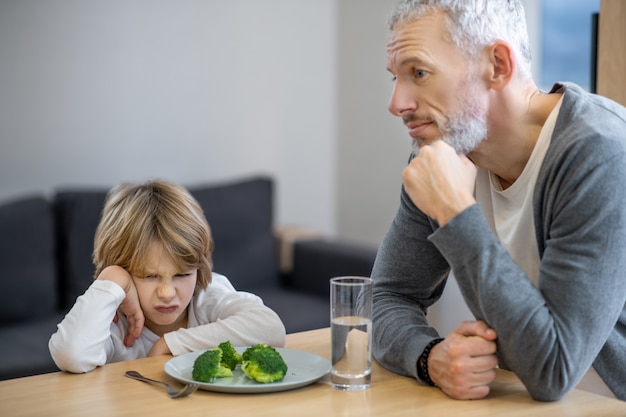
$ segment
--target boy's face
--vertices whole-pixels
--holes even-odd
[[[197,279],[197,269],[185,270],[179,270],[176,264],[159,243],[153,243],[148,251],[145,263],[146,276],[133,276],[133,280],[145,318],[145,326],[159,336],[186,326],[187,322],[187,308],[195,291]]]

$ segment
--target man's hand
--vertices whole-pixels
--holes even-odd
[[[415,205],[427,215],[436,220],[441,227],[462,211],[475,203],[474,194],[476,171],[476,167],[467,157],[457,154],[451,146],[441,140],[437,140],[431,144],[423,146],[418,154],[403,171],[403,183],[406,191]]]
[[[126,270],[118,266],[109,266],[102,271],[98,277],[98,279],[114,281],[124,289],[126,296],[118,308],[118,313],[122,313],[126,317],[128,325],[128,330],[124,340],[124,345],[128,347],[133,346],[135,341],[139,338],[144,325],[145,318],[141,308],[136,289],[131,276]],[[117,322],[117,313],[114,319]]]
[[[490,391],[489,384],[495,380],[497,363],[496,350],[496,343],[497,333],[482,321],[467,321],[462,323],[440,343],[433,347],[428,358],[428,369],[430,377],[437,386],[441,388],[443,392],[455,399],[479,399],[488,395]]]

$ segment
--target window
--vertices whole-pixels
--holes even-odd
[[[538,82],[542,90],[549,90],[553,83],[560,81],[571,81],[590,91],[596,86],[592,81],[592,64],[595,36],[592,32],[593,14],[599,12],[600,6],[600,0],[541,0],[540,12],[541,18],[540,40],[541,56]]]

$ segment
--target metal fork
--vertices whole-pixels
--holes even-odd
[[[194,383],[187,384],[180,390],[176,389],[170,385],[162,381],[153,380],[142,375],[139,372],[132,370],[125,372],[125,376],[130,378],[149,383],[162,386],[166,388],[170,398],[179,398],[187,396],[194,392],[198,389],[199,385]]]

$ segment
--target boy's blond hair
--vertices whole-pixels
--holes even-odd
[[[211,279],[213,241],[208,223],[200,205],[187,190],[180,186],[166,181],[154,180],[139,184],[123,183],[111,189],[107,195],[100,222],[95,234],[93,260],[96,267],[95,278],[108,266],[115,265],[123,267],[132,275],[144,276],[145,268],[144,261],[150,246],[155,242],[161,244],[181,270],[197,269],[197,288],[206,288]]]

